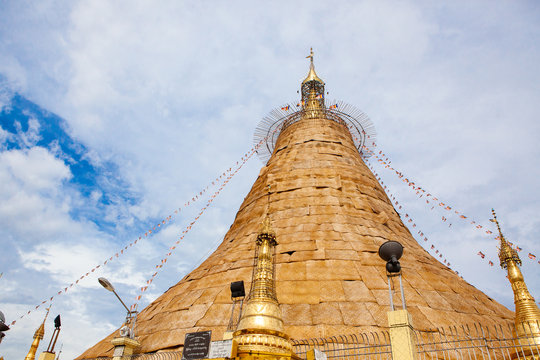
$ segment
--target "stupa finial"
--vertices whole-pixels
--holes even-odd
[[[269,215],[267,214],[263,220],[261,224],[262,226],[261,234],[275,235],[275,233],[273,229],[272,230],[271,221]]]
[[[43,320],[43,321],[35,332],[33,337],[33,341],[31,345],[30,349],[25,358],[25,360],[35,360],[37,350],[39,346],[40,341],[43,339],[45,332],[45,323],[51,308],[52,304],[47,308],[47,310],[45,316]]]
[[[310,67],[309,72],[307,76],[303,81],[301,87],[302,99],[301,103],[303,108],[307,110],[313,110],[309,113],[313,116],[316,114],[312,111],[318,110],[324,108],[324,97],[325,85],[323,81],[318,77],[315,71],[314,64],[314,55],[313,48],[310,48],[310,54],[305,57],[310,59]]]
[[[260,234],[266,234],[274,237],[275,239],[275,233],[273,229],[272,229],[270,217],[270,202],[271,186],[269,183],[267,186],[268,190],[267,199],[266,213],[264,218],[262,222],[261,223],[261,229]]]
[[[507,275],[514,293],[515,315],[515,324],[518,337],[526,337],[523,341],[524,344],[529,344],[540,345],[540,311],[533,296],[529,292],[520,269],[521,261],[516,250],[511,247],[503,236],[501,229],[494,210],[492,208],[493,219],[490,220],[496,223],[499,232],[500,246],[499,252],[500,264],[502,268],[507,270]]]
[[[305,57],[310,59],[310,68],[307,76],[302,83],[302,85],[310,81],[315,81],[320,83],[324,86],[324,83],[317,75],[315,71],[314,64],[314,55],[313,48],[310,48],[310,55],[309,55]]]
[[[504,269],[508,268],[508,263],[511,261],[515,262],[518,265],[522,265],[521,260],[516,250],[511,247],[506,240],[502,232],[494,209],[492,209],[493,219],[489,219],[496,224],[499,234],[500,246],[499,250],[499,254],[500,266]]]

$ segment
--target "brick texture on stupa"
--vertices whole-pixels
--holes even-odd
[[[479,323],[486,325],[511,323],[514,316],[512,312],[469,284],[423,249],[404,225],[381,186],[364,163],[346,127],[329,119],[302,119],[283,130],[278,139],[273,155],[260,174],[241,206],[233,223],[220,246],[206,261],[144,309],[138,316],[137,333],[142,353],[182,348],[185,333],[212,329],[212,337],[219,340],[227,327],[231,311],[230,282],[244,280],[248,292],[252,274],[255,240],[267,209],[277,236],[276,265],[276,289],[283,316],[285,331],[292,339],[300,339],[385,330],[388,326],[389,294],[384,262],[378,256],[378,247],[387,240],[398,240],[404,247],[404,254],[400,261],[403,269],[403,286],[408,309],[412,316],[415,328],[425,330],[456,325]],[[80,358],[92,358],[112,355],[111,338],[118,336],[116,331],[86,351]],[[399,308],[401,304],[399,289],[393,299]]]

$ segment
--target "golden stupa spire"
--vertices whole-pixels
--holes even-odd
[[[302,85],[310,81],[315,81],[320,83],[324,85],[324,83],[317,75],[315,71],[314,64],[314,55],[313,48],[311,48],[310,51],[310,55],[309,55],[305,57],[310,59],[310,67],[309,72],[307,76],[302,83]]]
[[[322,108],[324,110],[324,83],[316,74],[314,66],[314,55],[312,47],[309,54],[306,58],[310,58],[310,67],[308,75],[303,81],[301,87],[302,97],[301,101],[302,106],[306,111],[306,116],[310,118],[316,118]]]
[[[272,229],[270,217],[269,215],[270,211],[270,203],[271,185],[267,185],[268,190],[267,199],[266,214],[261,224],[261,229],[260,233],[262,233],[269,234],[274,236],[274,242],[275,240],[275,233],[273,229]]]
[[[521,261],[516,250],[511,247],[506,240],[503,235],[494,210],[492,208],[493,217],[492,221],[496,223],[498,229],[500,242],[499,254],[500,264],[502,268],[507,270],[508,277],[514,294],[515,312],[515,318],[516,334],[520,337],[527,337],[536,344],[540,344],[540,311],[533,297],[529,292],[520,269]]]
[[[33,337],[33,341],[32,343],[29,351],[25,358],[25,360],[35,360],[36,353],[39,346],[40,341],[43,339],[45,332],[44,327],[45,329],[45,323],[49,313],[51,307],[50,305],[47,309],[43,322],[41,324],[35,332]]]
[[[294,356],[289,338],[283,331],[284,326],[275,288],[275,248],[277,244],[275,232],[272,228],[268,212],[270,207],[268,203],[266,215],[261,224],[261,229],[256,239],[255,260],[250,291],[247,300],[247,304],[239,321],[237,329],[233,335],[238,345],[238,355],[243,358],[251,358],[255,359],[272,358],[289,359]]]

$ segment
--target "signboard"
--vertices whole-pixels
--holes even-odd
[[[212,341],[210,346],[210,350],[208,358],[212,359],[219,358],[230,358],[234,356],[232,353],[233,347],[233,339],[217,341]]]
[[[314,349],[308,350],[306,354],[307,360],[327,360],[327,355],[323,352],[315,348]]]
[[[114,350],[113,357],[119,357],[123,356],[123,354],[125,346],[115,346]]]
[[[314,351],[315,359],[318,360],[327,360],[327,355],[323,352],[315,348]]]
[[[209,347],[211,338],[211,331],[205,331],[201,332],[187,333],[185,337],[183,353],[182,354],[182,360],[188,360],[203,359],[208,358]]]

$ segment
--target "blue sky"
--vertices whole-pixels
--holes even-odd
[[[253,2],[208,3],[124,1],[43,1],[31,3],[0,1],[0,245],[2,249],[0,309],[10,322],[85,274],[191,199],[251,149],[254,128],[269,111],[286,103],[296,103],[300,83],[307,72],[309,47],[314,47],[317,73],[327,84],[328,97],[344,100],[367,113],[376,127],[378,146],[389,156],[395,167],[445,202],[493,230],[488,220],[492,206],[497,210],[506,237],[523,247],[523,271],[533,296],[540,298],[540,265],[525,258],[528,250],[540,256],[538,241],[540,198],[538,190],[540,147],[540,85],[540,9],[536,2],[464,1],[441,3],[410,1],[343,1],[338,6],[323,1],[265,4],[265,8]],[[63,356],[74,357],[119,326],[124,315],[121,305],[96,283],[99,275],[111,279],[127,302],[131,302],[164,254],[206,202],[201,200],[184,210],[162,229],[84,280],[66,294],[56,298],[51,312],[62,313],[64,328],[59,341],[64,343]],[[440,220],[445,211],[432,210],[393,174],[375,164],[381,177],[425,234],[467,281],[512,309],[512,293],[502,270],[477,257],[479,250],[496,262],[496,241],[458,218],[451,218],[452,226]],[[220,242],[263,164],[253,157],[231,181],[190,232],[141,301],[144,306],[178,281]],[[0,346],[0,354],[7,358],[23,357],[44,314],[41,308],[17,322]],[[53,330],[49,323],[46,341]]]

